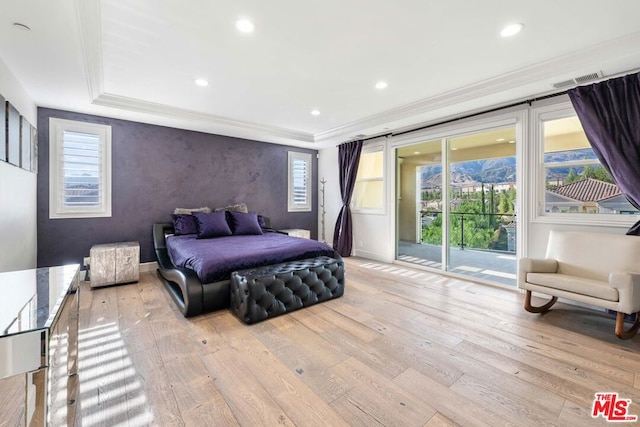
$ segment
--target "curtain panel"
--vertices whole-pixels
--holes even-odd
[[[609,172],[620,189],[635,208],[640,210],[640,72],[590,85],[577,87],[567,91],[589,142],[600,161]],[[640,235],[640,220],[626,232],[630,235]]]
[[[351,198],[354,190],[363,142],[362,139],[341,144],[338,146],[339,156],[339,181],[342,200],[342,207],[337,218],[333,239],[333,247],[341,256],[346,257],[351,256],[353,238],[352,221],[352,217],[350,209]]]

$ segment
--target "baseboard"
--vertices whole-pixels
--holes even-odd
[[[360,249],[356,249],[358,250],[355,250],[353,255],[359,257],[365,258],[381,262],[389,263],[393,262],[393,260],[389,260],[384,258],[381,254],[364,250]]]
[[[144,263],[140,263],[139,270],[141,273],[146,272],[155,272],[158,267],[158,266],[157,262],[148,262]]]

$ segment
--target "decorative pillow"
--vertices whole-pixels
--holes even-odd
[[[257,220],[259,225],[261,229],[267,228],[269,227],[267,224],[268,218],[267,218],[262,215],[258,214],[257,216]]]
[[[204,213],[196,212],[192,215],[195,217],[198,224],[198,239],[226,236],[233,235],[226,220],[226,213],[224,212]]]
[[[191,214],[195,212],[210,213],[212,212],[210,208],[208,207],[201,207],[199,208],[175,208],[173,214]]]
[[[189,214],[173,214],[172,216],[174,227],[174,231],[175,235],[197,234],[198,230],[198,224],[195,217]]]
[[[258,215],[255,213],[244,213],[238,212],[230,211],[228,212],[234,235],[258,235],[263,234],[262,228],[260,226],[258,222]]]
[[[224,207],[217,208],[216,207],[215,212],[224,211],[235,212],[248,213],[248,209],[246,204],[244,203],[238,203],[240,204],[231,205]]]

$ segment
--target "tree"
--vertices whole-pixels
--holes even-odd
[[[587,165],[584,169],[582,176],[585,178],[590,178],[610,183],[614,183],[613,179],[606,169],[602,166],[591,167],[591,165]]]
[[[502,230],[503,221],[511,221],[511,217],[502,220],[499,216],[488,215],[483,212],[483,197],[476,192],[475,194],[465,194],[459,199],[459,203],[454,207],[452,206],[449,224],[450,246],[459,248],[463,242],[465,248],[485,249],[492,248],[502,248],[506,241],[506,235]],[[442,214],[438,214],[422,231],[422,242],[427,244],[442,245]],[[515,188],[497,193],[499,213],[508,215],[513,214],[513,202],[516,196]]]

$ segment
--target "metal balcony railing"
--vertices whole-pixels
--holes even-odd
[[[449,244],[454,247],[485,250],[492,250],[515,254],[516,250],[516,214],[462,212],[452,211],[450,215],[449,228]],[[442,244],[442,211],[421,211],[421,243]]]

